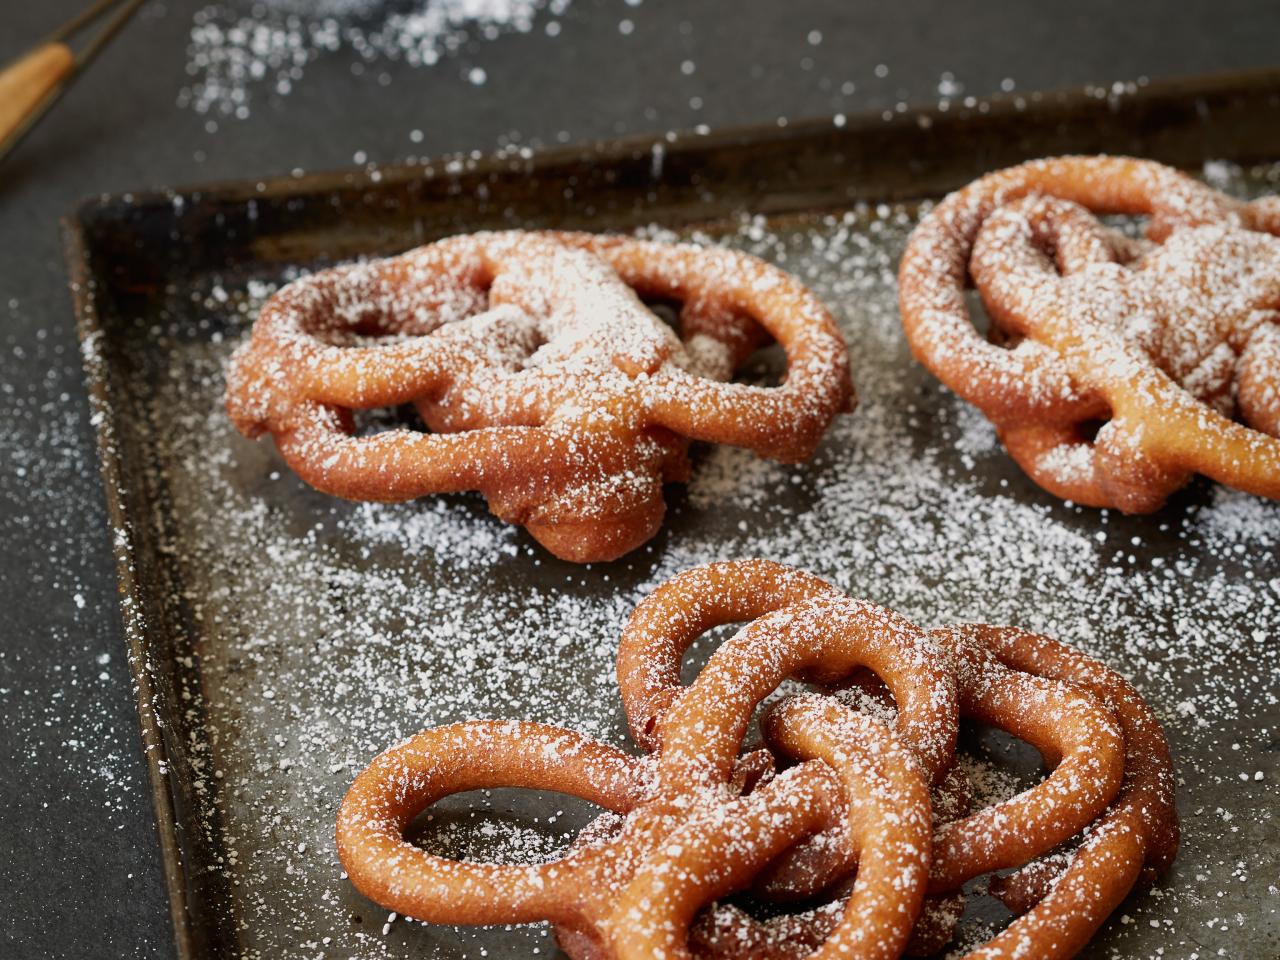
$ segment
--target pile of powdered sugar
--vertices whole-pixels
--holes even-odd
[[[413,67],[431,66],[450,55],[469,39],[492,39],[506,32],[529,32],[544,13],[551,23],[568,8],[570,0],[416,0],[409,4],[389,5],[368,0],[322,0],[316,4],[291,0],[255,0],[250,4],[214,4],[199,9],[194,16],[187,52],[186,71],[191,80],[179,93],[179,105],[217,117],[248,118],[253,100],[263,95],[286,96],[303,77],[308,66],[319,57],[343,53],[350,59],[352,72],[357,75],[381,69],[379,65],[403,63]],[[472,83],[484,83],[484,71],[475,67],[467,74]]]
[[[204,836],[219,854],[242,955],[441,956],[555,952],[544,929],[453,931],[377,914],[342,877],[331,839],[336,808],[353,776],[376,752],[427,726],[473,717],[525,718],[559,723],[618,744],[627,743],[612,669],[619,630],[640,596],[673,573],[710,560],[760,556],[802,567],[927,626],[968,619],[1014,623],[1078,645],[1132,679],[1157,711],[1173,744],[1187,839],[1168,885],[1129,904],[1103,941],[1120,956],[1155,956],[1157,944],[1185,955],[1215,939],[1213,923],[1275,929],[1278,894],[1242,881],[1267,877],[1277,770],[1272,749],[1280,690],[1279,506],[1221,489],[1196,488],[1157,516],[1133,518],[1059,504],[1030,485],[1004,455],[985,422],[910,363],[896,312],[895,266],[913,219],[905,210],[886,208],[795,221],[750,218],[728,233],[694,237],[748,250],[793,272],[834,310],[849,343],[860,407],[836,422],[812,463],[784,467],[728,447],[701,450],[687,491],[668,489],[669,520],[656,540],[613,565],[579,568],[550,558],[521,531],[490,518],[478,497],[450,496],[397,505],[347,504],[310,491],[292,476],[269,444],[237,436],[221,408],[222,365],[279,276],[204,277],[195,304],[175,293],[174,318],[197,314],[228,335],[192,339],[180,318],[152,344],[170,361],[144,393],[158,469],[149,481],[159,512],[145,535],[173,586],[152,621],[187,625],[176,638],[186,760],[195,780]],[[467,815],[469,796],[442,804],[443,825],[421,832],[434,849],[534,861],[563,846],[591,812],[559,798],[490,799],[505,815],[498,820]],[[985,761],[971,769],[989,796],[1007,794],[1011,777]]]

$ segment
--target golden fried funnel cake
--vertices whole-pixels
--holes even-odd
[[[1246,205],[1155,162],[1114,157],[1067,157],[1033,162],[988,175],[944,200],[920,223],[909,242],[899,273],[901,317],[914,354],[945,384],[986,413],[1012,457],[1045,489],[1068,500],[1135,513],[1155,510],[1196,472],[1263,497],[1280,498],[1280,235],[1280,205],[1274,197]],[[982,339],[970,322],[963,291],[971,279],[993,320],[993,344]],[[1098,220],[1100,212],[1149,216],[1143,238],[1126,237]]]
[[[1134,885],[1165,872],[1179,843],[1171,764],[1161,727],[1133,688],[1105,666],[1057,642],[1012,628],[970,624],[925,631],[885,608],[844,596],[820,579],[766,560],[697,567],[661,585],[638,607],[623,633],[618,667],[627,720],[645,752],[638,757],[566,729],[522,721],[482,720],[429,729],[381,754],[355,779],[336,822],[338,853],[355,887],[387,909],[437,924],[504,924],[551,920],[561,946],[576,960],[675,958],[896,958],[909,951],[934,952],[948,941],[963,904],[960,886],[974,877],[1012,868],[995,889],[1021,916],[970,958],[1067,958],[1077,953]],[[606,809],[561,856],[544,864],[512,865],[449,860],[405,841],[404,830],[426,807],[451,794],[499,786],[570,793]],[[973,809],[967,779],[954,765],[959,720],[1001,728],[1037,747],[1050,771],[1042,781],[1005,800]],[[750,622],[717,649],[689,687],[671,669],[702,631],[742,619]],[[723,898],[747,889],[760,898],[819,895],[826,903],[770,919],[758,919]],[[763,745],[743,751],[758,706],[788,679],[809,681],[813,690],[771,702],[760,720]]]
[[[663,482],[688,479],[688,441],[737,444],[784,463],[810,457],[831,419],[854,402],[845,345],[829,313],[817,298],[788,274],[748,255],[722,249],[575,234],[508,232],[455,236],[390,259],[333,269],[291,283],[269,300],[228,370],[227,408],[237,427],[249,437],[270,431],[282,456],[305,481],[328,493],[354,500],[401,501],[433,493],[479,490],[499,517],[524,526],[555,555],[578,563],[614,559],[654,536],[664,515]],[[787,357],[786,380],[775,388],[728,382],[749,353],[772,338]],[[431,432],[402,429],[360,436],[352,412],[412,403]],[[680,336],[645,305],[645,299],[679,304]]]

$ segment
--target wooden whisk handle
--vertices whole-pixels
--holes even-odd
[[[75,68],[75,55],[69,46],[60,42],[49,42],[39,46],[0,71],[0,155],[51,104]]]

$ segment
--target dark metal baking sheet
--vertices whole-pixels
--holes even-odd
[[[122,601],[179,948],[184,957],[554,955],[545,928],[452,931],[391,918],[356,894],[340,875],[330,839],[335,808],[352,776],[376,751],[424,726],[470,716],[523,716],[562,723],[625,743],[611,670],[618,629],[637,598],[657,580],[700,560],[761,554],[802,565],[927,624],[969,617],[1023,624],[1081,645],[1134,678],[1162,714],[1178,764],[1186,843],[1168,884],[1127,901],[1088,955],[1102,957],[1280,956],[1279,829],[1276,822],[1280,710],[1280,508],[1199,482],[1154,517],[1128,518],[1061,505],[1031,486],[1002,454],[985,422],[909,362],[893,306],[893,268],[920,199],[1029,156],[1102,150],[1144,155],[1190,167],[1238,192],[1279,189],[1280,73],[1021,98],[748,132],[670,138],[123,196],[89,202],[66,225],[67,244],[119,567]],[[300,485],[269,446],[236,437],[220,411],[221,365],[265,295],[303,268],[395,251],[453,232],[508,225],[646,230],[739,245],[794,270],[833,306],[848,336],[863,405],[834,429],[812,464],[784,469],[727,449],[699,451],[692,485],[668,490],[669,522],[649,547],[612,565],[578,568],[555,561],[465,495],[391,507],[338,503]],[[419,827],[423,843],[480,856],[545,857],[591,815],[561,798],[498,791],[449,803]],[[1008,789],[1026,759],[995,738],[972,742],[984,790]],[[983,909],[965,927],[971,937],[996,914]],[[469,817],[468,802],[494,814]]]

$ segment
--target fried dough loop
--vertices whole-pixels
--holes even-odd
[[[354,500],[401,501],[432,493],[479,490],[500,518],[524,526],[553,554],[579,563],[617,558],[655,535],[664,514],[662,483],[687,479],[689,440],[740,445],[782,462],[809,458],[833,417],[854,403],[845,344],[827,309],[790,275],[751,256],[724,249],[581,234],[513,231],[451,237],[393,258],[324,271],[290,283],[269,300],[228,370],[227,407],[234,424],[249,437],[270,431],[282,456],[302,479],[324,492]],[[775,388],[728,382],[753,349],[774,339],[788,358],[785,381]],[[359,436],[352,411],[406,404],[414,405],[430,433],[402,430]],[[682,339],[641,300],[680,303]]]
[[[909,241],[899,272],[901,314],[912,352],[935,376],[991,419],[1008,452],[1037,484],[1053,494],[1082,504],[1138,513],[1152,512],[1196,473],[1261,496],[1280,498],[1280,217],[1276,197],[1244,204],[1173,169],[1149,161],[1101,156],[1045,159],[989,174],[946,198],[922,220]],[[970,322],[963,289],[971,279],[992,320],[992,343],[984,340]],[[1130,238],[1100,222],[1098,213],[1148,216],[1144,237]]]
[[[637,607],[622,635],[617,670],[628,723],[644,753],[637,757],[569,730],[523,721],[474,721],[431,729],[381,754],[354,780],[336,822],[338,853],[355,887],[385,908],[434,923],[505,924],[550,920],[562,947],[577,960],[668,957],[780,959],[806,956],[891,958],[937,951],[950,939],[963,905],[962,884],[980,875],[1013,867],[996,892],[1025,913],[969,957],[1068,957],[1077,953],[1131,888],[1166,871],[1178,845],[1171,762],[1159,724],[1133,688],[1106,667],[1060,643],[1013,628],[970,624],[925,631],[880,606],[850,599],[817,577],[768,561],[750,560],[697,567],[662,584]],[[572,794],[606,809],[558,859],[532,866],[445,860],[405,841],[404,830],[421,811],[446,795],[490,787],[521,787]],[[968,780],[954,760],[961,717],[1001,728],[1037,747],[1051,771],[1043,781],[1006,800],[973,811]],[[680,686],[679,666],[692,641],[714,626],[747,623],[717,648],[690,686]],[[801,912],[760,920],[722,898],[747,889],[761,900],[819,899]],[[760,746],[743,750],[754,715],[765,701]],[[769,700],[786,680],[808,682],[812,690]]]

